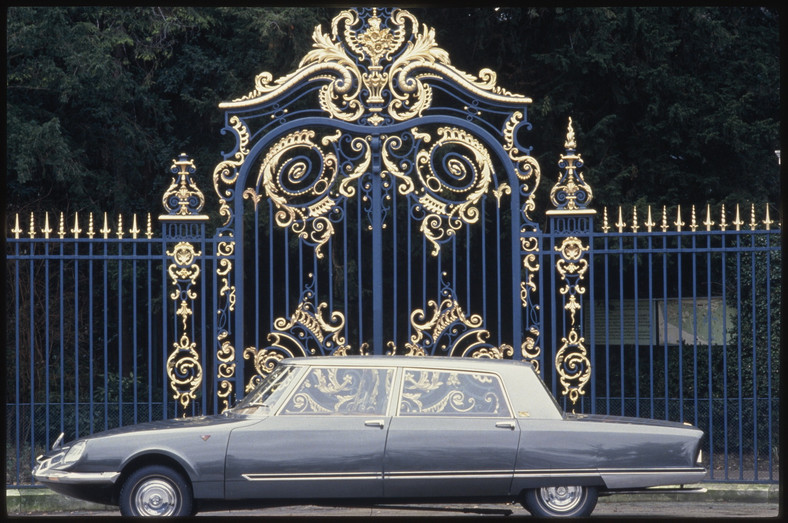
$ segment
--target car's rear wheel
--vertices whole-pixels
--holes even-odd
[[[596,488],[583,486],[554,486],[527,490],[522,504],[534,515],[542,517],[585,517],[590,515],[596,505],[598,495]]]
[[[193,514],[193,496],[191,487],[181,474],[169,467],[158,465],[152,465],[141,468],[130,475],[122,485],[119,498],[120,511],[123,516],[188,516]]]

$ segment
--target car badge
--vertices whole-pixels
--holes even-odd
[[[211,436],[212,435],[202,435],[201,438],[203,441],[207,441]]]

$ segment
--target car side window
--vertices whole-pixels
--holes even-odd
[[[313,415],[385,415],[394,374],[393,369],[325,367],[313,367],[282,409],[280,415],[306,414]]]
[[[497,375],[487,373],[406,369],[403,376],[403,384],[399,407],[399,416],[461,416],[484,417],[511,417],[509,409],[500,379]]]

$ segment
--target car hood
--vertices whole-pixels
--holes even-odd
[[[171,430],[178,430],[201,429],[207,427],[211,427],[216,428],[220,427],[230,429],[232,424],[244,424],[255,423],[263,419],[259,417],[240,416],[234,415],[213,415],[206,416],[175,418],[142,423],[120,427],[97,433],[81,438],[88,440],[108,436],[116,436],[141,432],[145,432]]]
[[[639,425],[664,427],[677,428],[692,429],[699,430],[695,427],[686,423],[664,420],[608,415],[588,414],[567,414],[565,419],[583,422],[594,422]]]

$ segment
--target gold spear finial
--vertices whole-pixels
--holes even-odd
[[[69,231],[73,234],[75,239],[79,238],[79,233],[83,231],[79,228],[78,216],[78,212],[75,212],[74,223],[74,227]]]
[[[43,227],[42,231],[44,234],[46,239],[50,239],[50,234],[52,230],[49,223],[49,219],[48,210],[45,214],[45,222],[44,229]]]
[[[647,220],[645,224],[647,228],[648,232],[652,232],[653,228],[656,224],[652,219],[652,210],[651,205],[648,205]]]
[[[769,205],[767,202],[766,207],[766,217],[764,221],[763,222],[766,228],[766,230],[770,230],[770,226],[773,222],[770,218],[769,209]]]
[[[733,223],[736,227],[736,231],[740,231],[741,227],[744,223],[740,218],[740,206],[737,202],[736,207],[736,217],[734,222]]]
[[[14,235],[15,239],[19,239],[20,235],[22,231],[19,224],[19,215],[17,212],[15,215],[15,227],[11,230]],[[768,206],[767,208],[767,219],[768,217]]]
[[[703,222],[706,227],[706,231],[709,232],[711,231],[711,226],[715,223],[711,220],[710,215],[710,204],[707,203],[706,216],[706,218],[704,222]]]
[[[108,236],[111,231],[109,228],[108,223],[107,214],[108,213],[104,212],[104,223],[103,227],[99,232],[103,233],[104,239],[108,239]]]
[[[135,212],[133,215],[133,221],[132,228],[129,230],[132,234],[133,239],[137,239],[140,230],[137,225],[137,216]]]

